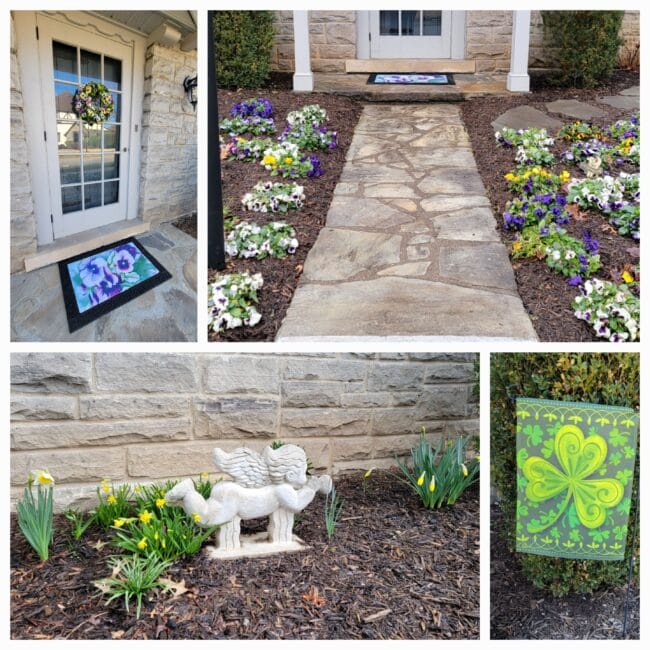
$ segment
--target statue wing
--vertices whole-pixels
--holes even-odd
[[[259,453],[247,448],[237,448],[231,452],[226,452],[219,448],[213,449],[213,456],[216,467],[221,471],[231,476],[236,482],[244,487],[251,488],[258,488],[270,484],[268,467],[265,461]]]

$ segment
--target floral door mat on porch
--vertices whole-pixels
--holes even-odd
[[[455,82],[452,74],[432,73],[372,73],[368,79],[368,84],[386,84],[409,85],[454,85]]]
[[[173,277],[136,239],[131,237],[59,262],[59,268],[69,329],[71,333]]]
[[[639,415],[630,408],[581,403],[524,398],[516,400],[517,432],[517,502],[516,551],[571,559],[624,560],[630,513],[635,464]]]

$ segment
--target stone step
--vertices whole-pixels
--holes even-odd
[[[352,59],[345,62],[345,73],[379,73],[383,72],[402,73],[475,73],[475,61],[471,60],[449,59]]]

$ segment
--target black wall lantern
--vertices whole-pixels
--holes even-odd
[[[196,93],[197,95],[197,74],[193,77],[186,77],[183,82],[183,86],[187,96],[188,100],[192,105],[194,110],[196,110],[197,98]]]

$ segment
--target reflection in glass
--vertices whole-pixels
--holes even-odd
[[[83,128],[83,148],[84,152],[97,152],[101,151],[101,145],[102,129],[101,125],[89,125],[84,123]]]
[[[423,11],[423,35],[437,36],[441,36],[441,11]]]
[[[59,150],[64,150],[71,153],[80,151],[80,135],[79,122],[65,122],[57,121],[57,132],[58,146]]]
[[[119,174],[119,154],[104,153],[104,178],[109,179],[118,178]]]
[[[401,11],[401,35],[413,35],[420,36],[420,11]]]
[[[102,202],[102,183],[84,184],[84,208],[86,209],[101,206]]]
[[[58,119],[67,119],[74,120],[78,117],[73,109],[73,100],[77,87],[76,85],[56,82],[55,85],[55,108]]]
[[[399,11],[380,11],[380,35],[399,35]]]
[[[83,169],[84,183],[101,180],[101,155],[84,155],[83,160]]]
[[[103,144],[104,150],[119,150],[120,145],[119,140],[120,127],[117,125],[113,125],[105,124],[103,128],[104,128],[104,140]]]
[[[60,155],[59,158],[60,176],[61,184],[66,184],[81,183],[81,157],[78,155]]]
[[[80,52],[81,78],[81,84],[91,81],[101,82],[101,58],[99,54],[87,51],[82,49]]]
[[[113,99],[113,111],[107,121],[108,123],[120,122],[121,108],[121,93],[111,92],[111,95]]]
[[[104,183],[104,205],[118,202],[119,198],[119,181],[112,181]]]
[[[109,90],[121,90],[121,61],[112,58],[104,55],[104,83]]]
[[[68,81],[76,85],[78,80],[77,71],[77,49],[78,48],[53,41],[54,78],[60,80]]]
[[[73,212],[80,210],[82,206],[81,201],[81,186],[74,186],[72,187],[63,187],[61,191],[62,199],[62,209],[63,213]]]

